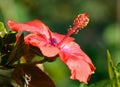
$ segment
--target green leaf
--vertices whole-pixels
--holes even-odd
[[[9,69],[5,70],[6,69],[0,69],[0,87],[13,87],[11,83],[11,75],[13,71],[13,69]]]
[[[119,76],[120,74],[117,70],[117,69],[113,63],[109,50],[107,50],[107,57],[108,67],[109,77],[111,81],[111,87],[120,87],[120,81]]]
[[[111,79],[107,80],[103,80],[93,84],[92,84],[87,87],[120,87],[120,63],[118,64],[116,65],[118,66],[115,66],[112,60],[109,50],[107,50],[107,58],[108,68],[109,78]]]
[[[114,80],[113,79],[116,74],[116,70],[114,69],[116,69],[111,58],[111,56],[109,50],[107,50],[107,56],[108,68],[109,76],[110,80]]]
[[[27,86],[32,87],[55,87],[54,83],[53,82],[49,77],[48,75],[35,65],[31,64],[20,64],[19,66],[18,64],[14,71],[12,77],[13,75],[13,77],[15,80],[20,86],[21,87],[29,87]]]
[[[117,67],[117,72],[118,82],[120,86],[120,63],[118,63],[116,69]]]
[[[0,24],[0,36],[3,37],[4,37],[4,36],[7,32],[5,28],[3,23],[1,21]]]
[[[119,72],[120,74],[120,63],[118,63],[116,69],[117,67],[117,72]]]
[[[104,80],[100,81],[96,83],[90,85],[87,87],[111,87],[111,81],[109,80]]]
[[[80,83],[79,87],[89,87],[84,83]]]

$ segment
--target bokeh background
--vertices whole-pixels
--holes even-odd
[[[35,19],[39,19],[43,21],[52,31],[57,32],[62,34],[66,34],[68,29],[70,25],[72,25],[74,17],[82,13],[88,13],[90,18],[90,22],[87,27],[83,30],[81,30],[78,34],[74,35],[72,35],[75,39],[75,40],[81,47],[89,56],[92,60],[94,65],[96,66],[96,70],[94,75],[92,75],[90,80],[89,83],[90,84],[109,78],[107,70],[106,51],[106,49],[109,49],[111,53],[114,63],[117,64],[120,60],[120,10],[119,12],[120,6],[120,0],[0,0],[0,21],[4,22],[7,28],[7,22],[8,20],[12,20],[20,22],[25,22],[30,21]],[[55,83],[57,87],[79,87],[80,82],[72,80],[69,78],[70,74],[70,72],[66,65],[58,58],[55,62],[49,63],[48,62],[44,64],[45,68],[49,75]]]

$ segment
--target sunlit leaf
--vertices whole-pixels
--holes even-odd
[[[107,51],[107,56],[108,66],[109,76],[111,80],[113,80],[115,73],[115,67],[111,58],[111,56],[108,50]]]
[[[0,24],[0,36],[3,37],[4,37],[4,36],[7,32],[5,28],[3,23],[1,21]]]
[[[23,65],[18,65],[15,69],[13,75],[13,77],[20,86],[22,87],[28,84],[28,87],[55,87],[54,83],[53,82],[48,76],[48,75],[44,73],[44,72],[34,65],[26,64],[21,64]]]
[[[107,50],[107,55],[108,69],[109,75],[111,82],[111,87],[120,87],[119,73],[118,72],[115,65],[113,63],[109,50]]]

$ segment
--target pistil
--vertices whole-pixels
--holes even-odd
[[[74,27],[70,27],[68,30],[68,32],[66,36],[59,42],[58,46],[59,48],[61,44],[69,37],[73,34],[79,33],[77,32],[82,29],[87,26],[87,25],[89,22],[88,14],[80,14],[74,19],[73,26]]]

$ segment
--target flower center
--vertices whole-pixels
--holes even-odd
[[[53,46],[57,46],[58,43],[56,39],[54,38],[53,37],[50,41],[50,44]]]

